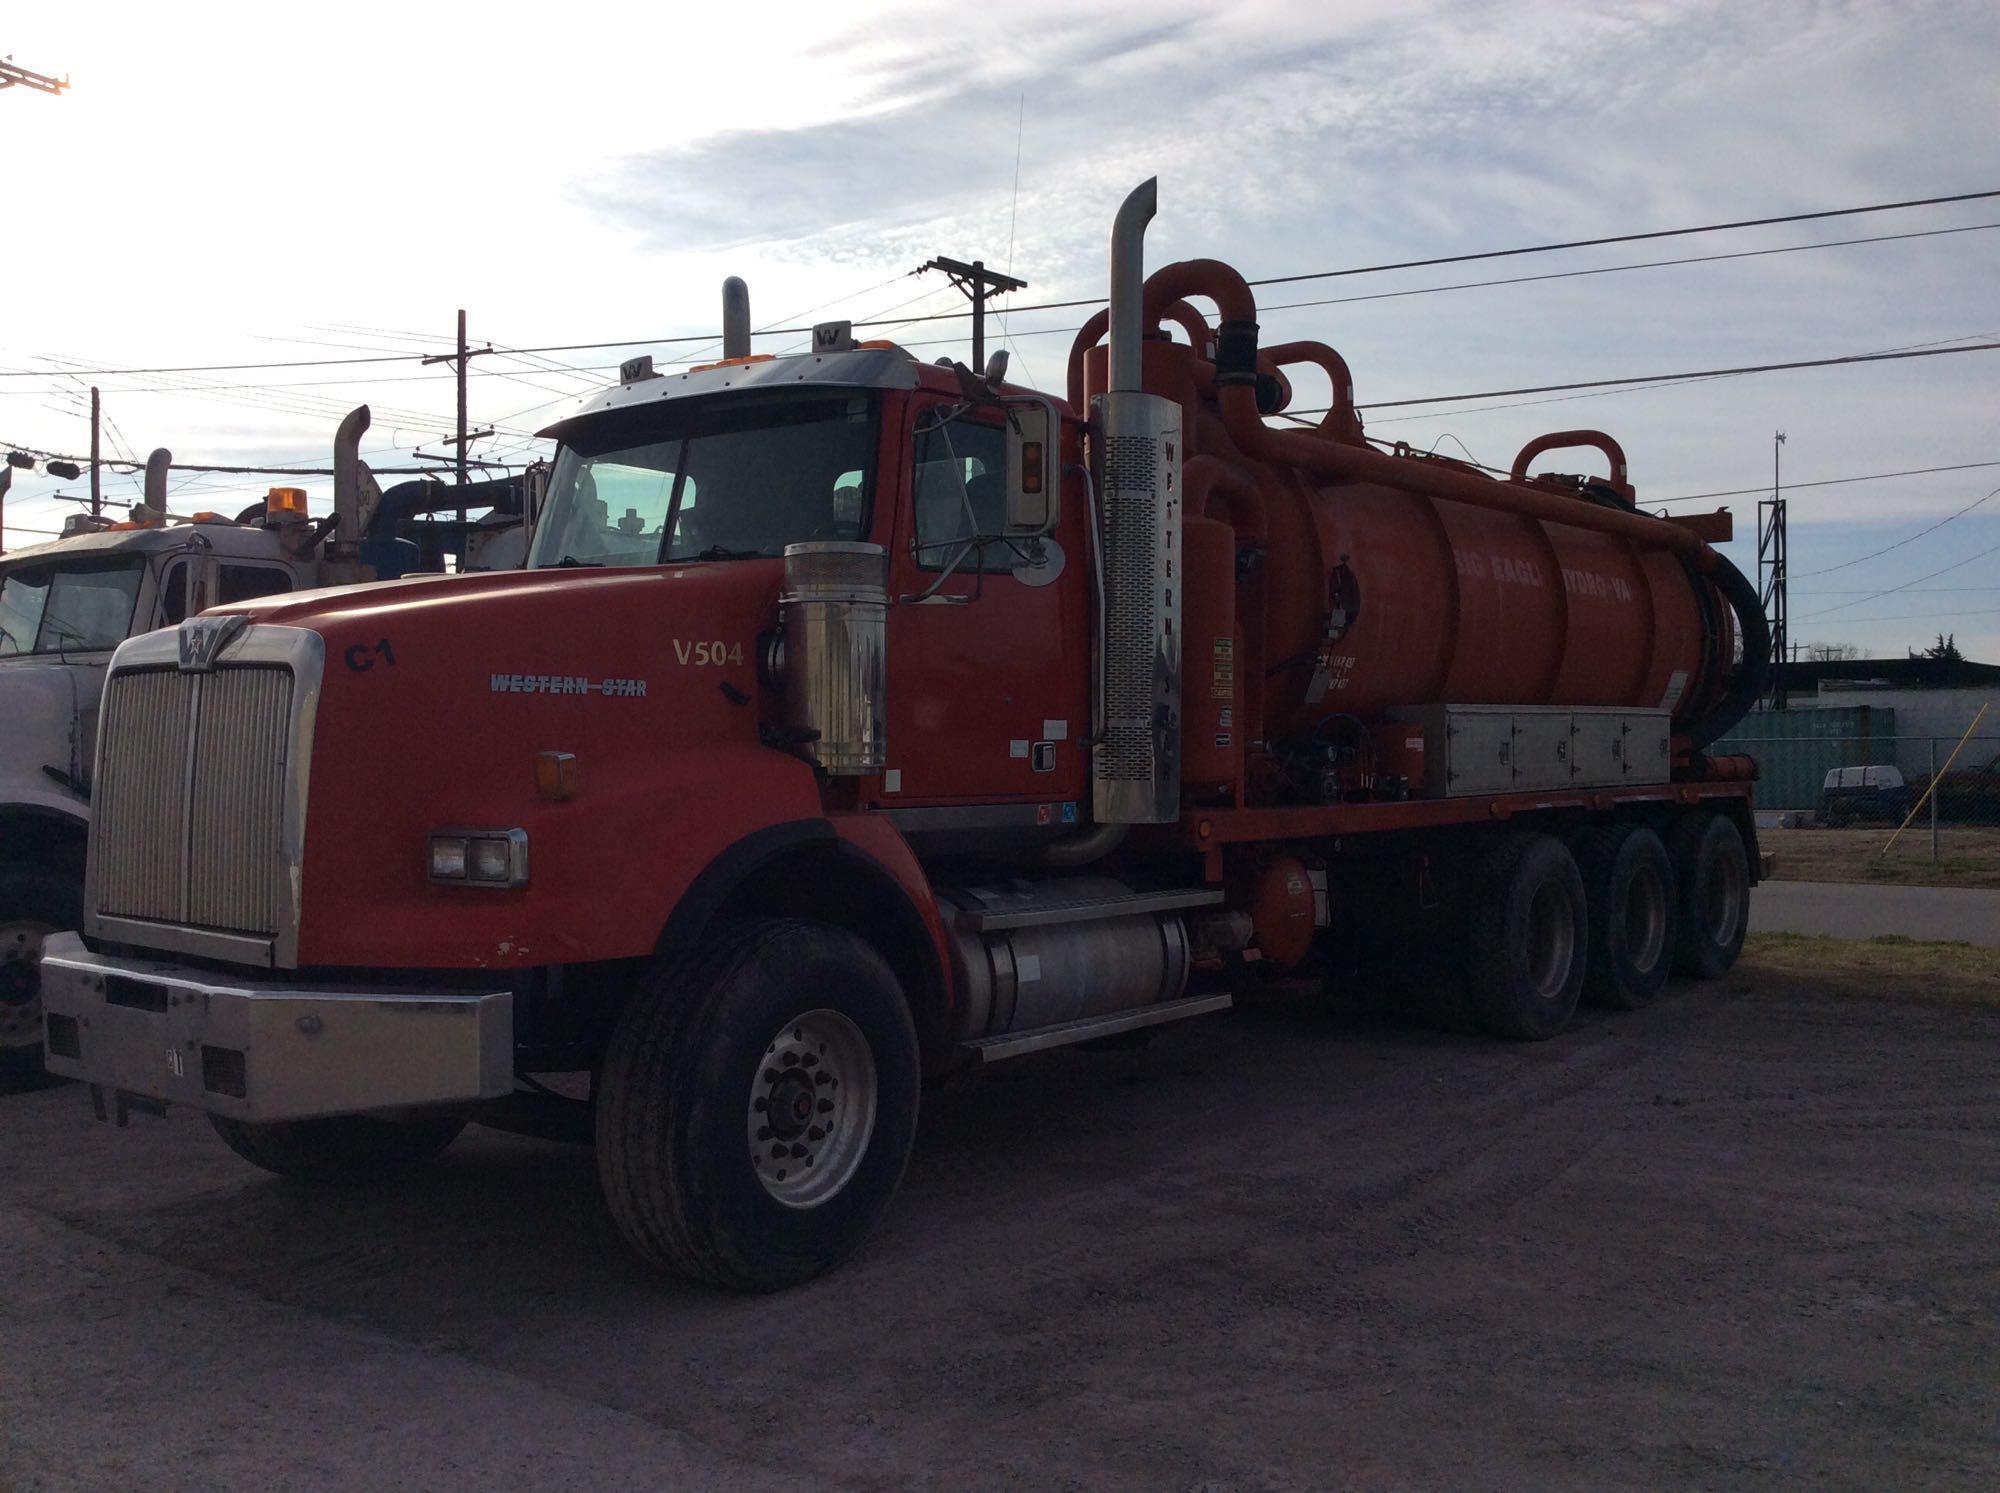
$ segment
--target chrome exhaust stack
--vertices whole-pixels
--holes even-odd
[[[156,448],[149,454],[145,466],[143,485],[144,505],[156,518],[163,518],[167,515],[168,495],[168,482],[171,469],[172,453],[168,448]]]
[[[1098,744],[1093,759],[1093,811],[1100,824],[1166,823],[1180,817],[1181,600],[1180,596],[1182,412],[1179,402],[1143,392],[1144,231],[1156,211],[1156,179],[1148,179],[1129,195],[1118,211],[1112,234],[1107,389],[1094,403],[1091,419],[1092,453],[1101,508],[1105,585]]]
[[[729,276],[723,283],[723,358],[728,359],[747,357],[751,352],[751,331],[749,294],[746,282],[739,277]]]

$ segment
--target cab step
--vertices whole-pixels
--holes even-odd
[[[977,1061],[988,1063],[1053,1048],[1121,1034],[1149,1026],[1224,1010],[1233,1005],[1233,994],[1223,993],[1190,997],[1026,1031],[978,1039],[964,1043],[964,1047]]]
[[[1025,905],[962,908],[955,914],[958,925],[974,931],[992,932],[1116,919],[1220,904],[1224,894],[1220,888],[1150,892],[1132,892],[1121,895],[1059,900],[1036,900]]]

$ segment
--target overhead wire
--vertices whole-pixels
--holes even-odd
[[[1802,622],[1826,616],[1890,595],[1906,591],[1924,582],[1954,571],[2000,551],[2000,544],[1996,544],[1947,566],[1895,586],[1887,587],[1852,601],[1840,603],[1817,612],[1802,615],[1794,620]],[[1858,622],[1870,619],[1849,619]]]
[[[1951,514],[1904,538],[1869,553],[1836,565],[1795,573],[1798,579],[1838,572],[1880,557],[1935,532],[1948,524],[1980,507],[2000,493],[2000,488],[1996,488]],[[1792,577],[1788,573],[1787,582]]]
[[[1972,192],[1621,234],[1257,278],[1247,282],[1253,286],[1275,285],[1522,256],[1952,204],[2000,197],[2000,189]],[[78,369],[85,376],[241,371],[409,361],[420,354],[375,354],[335,359],[278,360],[200,365],[166,365],[153,367]],[[513,350],[523,354],[714,342],[712,335],[676,335],[585,343],[557,344]],[[1047,302],[1010,309],[1016,313],[1102,305],[1102,297]],[[920,321],[965,319],[969,310],[902,319],[897,325]],[[774,326],[759,329],[752,335],[796,335],[811,328]],[[1794,245],[1780,252],[1835,245]],[[1987,224],[1933,232],[1972,231]],[[23,376],[12,372],[0,372],[0,377]],[[856,327],[871,325],[868,320],[857,320]]]
[[[1803,489],[1995,467],[2000,465],[2000,460],[1934,466],[1809,481],[1791,481],[1783,483],[1781,491],[1788,493]],[[1647,500],[1649,504],[1687,502],[1727,497],[1767,494],[1772,490],[1768,483],[1756,487],[1708,491]]]

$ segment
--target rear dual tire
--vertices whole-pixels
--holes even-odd
[[[1693,978],[1715,979],[1730,971],[1740,954],[1749,922],[1750,880],[1748,858],[1741,832],[1729,817],[1705,810],[1682,813],[1670,827],[1665,844],[1675,874],[1677,927],[1673,972]]]
[[[1675,952],[1679,925],[1675,871],[1665,846],[1652,830],[1637,824],[1595,826],[1577,833],[1570,842],[1584,884],[1588,917],[1587,956],[1582,998],[1594,1007],[1634,1011],[1652,1003],[1664,991]]]
[[[1587,907],[1583,879],[1565,844],[1547,834],[1519,833],[1505,835],[1481,862],[1472,881],[1471,901],[1464,918],[1466,977],[1472,1013],[1479,1026],[1495,1036],[1539,1042],[1559,1034],[1573,1018],[1581,996],[1586,960]]]

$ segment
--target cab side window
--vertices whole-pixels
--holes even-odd
[[[291,590],[291,578],[288,571],[274,567],[224,564],[220,567],[217,604],[228,604]]]
[[[960,418],[917,433],[913,491],[915,547],[919,565],[939,571],[949,565],[968,540],[980,535],[997,536],[1004,532],[1005,508],[1004,474],[1005,444],[1003,428]],[[983,567],[988,573],[1011,571],[1016,557],[1009,545],[997,541],[984,547]],[[968,570],[982,568],[977,548],[966,553],[958,568]]]
[[[188,596],[189,566],[185,561],[170,565],[161,583],[159,613],[162,626],[176,626],[188,616]]]

